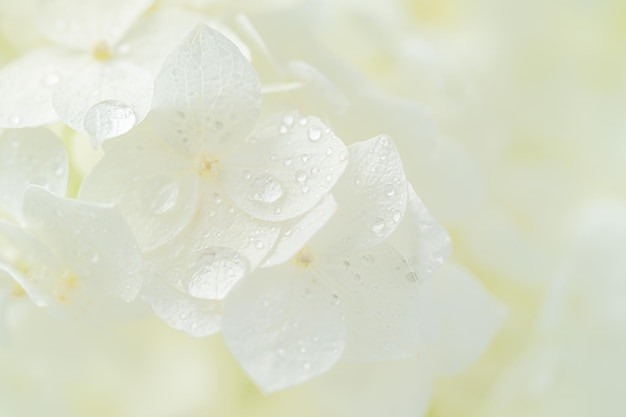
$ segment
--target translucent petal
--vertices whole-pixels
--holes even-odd
[[[60,283],[67,287],[59,290],[68,298],[64,300],[57,296],[58,301],[64,303],[84,291],[88,308],[90,301],[97,302],[99,298],[115,298],[130,301],[136,297],[142,284],[142,258],[135,240],[130,229],[116,209],[57,197],[37,186],[29,186],[25,192],[24,205],[24,214],[29,226],[66,267],[70,276],[61,278]],[[62,282],[66,279],[76,282]]]
[[[33,302],[39,306],[49,305],[51,295],[54,291],[55,277],[60,276],[63,268],[56,256],[38,239],[14,224],[4,221],[0,218],[0,264],[3,270],[11,275],[25,291]]]
[[[270,267],[289,260],[295,256],[305,245],[309,240],[335,213],[337,207],[333,197],[328,194],[321,202],[302,217],[282,225],[279,238],[271,254],[263,263],[263,267]]]
[[[157,114],[157,120],[172,144],[194,154],[203,149],[215,153],[235,147],[250,131],[258,115],[260,103],[260,85],[257,73],[235,45],[220,33],[203,25],[199,25],[183,39],[165,61],[161,72],[155,82],[155,89],[152,107]]]
[[[329,223],[327,227],[314,238],[318,249],[325,254],[346,253],[365,250],[384,240],[396,229],[404,214],[407,200],[407,184],[400,157],[392,141],[386,136],[378,136],[367,141],[354,144],[349,146],[350,160],[345,173],[333,191],[338,205],[337,215]]]
[[[142,291],[142,298],[151,305],[156,315],[173,328],[179,330],[183,331],[193,337],[206,337],[219,331],[222,312],[221,301],[210,300],[195,298],[175,287],[164,283],[160,283],[153,285],[148,285],[146,289]]]
[[[388,242],[394,246],[408,260],[409,264],[418,274],[419,278],[425,278],[441,265],[451,252],[450,238],[445,229],[431,216],[426,207],[414,191],[413,187],[409,183],[407,208],[405,214],[396,230],[389,238]]]
[[[41,128],[31,128],[29,129],[15,129],[5,130],[0,136],[0,217],[8,216],[16,220],[21,219],[23,192],[29,184],[39,185],[58,195],[64,195],[66,190],[68,178],[68,156],[61,142],[49,130]]]
[[[105,1],[65,0],[48,0],[40,2],[37,13],[39,30],[50,40],[73,49],[87,50],[99,41],[112,45],[119,41],[136,21],[152,4],[154,0],[109,0]]]
[[[35,126],[55,122],[59,119],[52,106],[52,94],[64,78],[75,70],[82,60],[60,49],[48,48],[40,49],[25,55],[2,68],[0,72],[0,127],[13,128]]]
[[[198,190],[197,177],[187,156],[182,154],[161,141],[153,139],[157,134],[151,130],[149,125],[144,124],[108,148],[103,158],[84,180],[79,193],[80,198],[89,201],[116,204],[133,230],[142,250],[151,250],[171,240],[180,233],[189,222],[196,208]]]
[[[149,270],[148,274],[156,285],[169,285],[198,299],[217,300],[224,299],[233,286],[263,259],[274,243],[279,231],[278,227],[252,218],[234,207],[231,200],[213,186],[212,192],[201,198],[196,215],[185,229],[176,239],[146,255]],[[204,191],[212,187],[202,187]]]
[[[435,356],[439,374],[451,374],[460,372],[479,357],[487,347],[502,324],[506,315],[506,311],[503,305],[489,294],[479,281],[463,268],[452,264],[448,264],[437,271],[432,281],[436,298],[436,307],[439,313],[440,328],[439,337],[434,344],[430,346],[431,353]]]
[[[223,168],[219,176],[232,199],[248,214],[261,219],[273,221],[281,221],[299,216],[312,208],[330,191],[344,171],[347,161],[347,150],[339,138],[316,117],[300,117],[296,112],[271,116],[263,122],[249,139],[245,146],[222,158]]]
[[[320,260],[320,267],[324,275],[334,283],[339,297],[338,301],[346,314],[347,343],[344,359],[364,361],[394,359],[406,357],[416,354],[419,343],[420,291],[417,275],[407,264],[403,257],[390,245],[383,243],[369,250],[349,255]]]
[[[115,60],[110,62],[102,63],[97,62],[91,63],[77,70],[71,77],[56,90],[53,95],[53,107],[61,119],[72,128],[88,135],[92,140],[94,147],[98,146],[105,140],[124,134],[130,130],[143,119],[149,110],[152,91],[152,76],[146,71],[133,64],[120,60]]]
[[[287,263],[276,267],[258,269],[234,288],[224,303],[224,316],[222,322],[222,334],[227,345],[252,380],[265,392],[272,392],[307,380],[326,371],[339,359],[345,345],[345,328],[340,307],[336,305],[333,291],[315,278],[310,269]]]

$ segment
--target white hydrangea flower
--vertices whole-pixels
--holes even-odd
[[[150,106],[154,77],[167,53],[194,24],[209,20],[205,17],[173,9],[162,9],[145,15],[153,0],[116,0],[112,1],[52,0],[43,2],[37,10],[37,28],[52,45],[38,48],[13,61],[0,71],[0,126],[9,127],[37,126],[60,119],[74,129],[90,136],[95,147],[105,140],[127,132],[144,118]]]
[[[225,299],[222,330],[226,343],[250,376],[264,391],[270,392],[301,382],[326,371],[340,359],[366,361],[408,357],[416,353],[419,342],[421,305],[419,283],[447,255],[449,240],[446,233],[431,217],[406,181],[399,155],[389,137],[382,136],[349,146],[350,164],[333,192],[337,200],[337,213],[324,228],[303,246],[291,244],[291,253],[275,257],[240,282]]]
[[[53,134],[43,128],[6,130],[0,137],[0,208],[4,214],[0,220],[0,270],[10,275],[18,285],[10,291],[19,293],[22,288],[36,305],[49,307],[54,311],[68,313],[77,317],[96,310],[103,317],[116,313],[117,303],[110,304],[107,295],[113,300],[118,296],[128,301],[134,299],[141,285],[140,267],[141,258],[131,233],[119,214],[113,208],[96,206],[56,196],[65,194],[68,175],[67,155],[62,145]]]
[[[107,147],[103,159],[86,178],[80,192],[81,199],[117,204],[133,229],[154,270],[146,296],[159,315],[170,324],[197,336],[209,334],[217,330],[216,317],[202,326],[195,307],[211,315],[219,309],[219,301],[242,276],[257,265],[272,247],[284,222],[303,216],[325,197],[341,175],[347,163],[347,150],[341,141],[319,119],[292,112],[267,117],[255,125],[260,105],[260,85],[257,73],[235,45],[218,32],[205,26],[198,26],[179,44],[166,60],[156,83],[151,113],[143,124]]]

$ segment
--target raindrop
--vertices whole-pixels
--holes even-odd
[[[288,113],[284,115],[282,121],[286,126],[291,126],[294,122],[294,116],[290,113]]]
[[[320,139],[322,135],[322,131],[319,127],[315,126],[311,126],[308,130],[307,134],[309,139],[314,142],[319,140]]]
[[[264,247],[264,243],[260,240],[256,240],[254,244],[255,248],[260,249]]]
[[[384,136],[380,136],[379,141],[379,143],[383,146],[389,146],[391,143],[391,141],[389,137],[382,135]]]
[[[409,282],[413,282],[414,283],[418,281],[418,276],[415,272],[411,271],[412,272],[407,273],[405,277]]]
[[[308,119],[305,117],[301,118],[300,118],[298,122],[299,124],[299,125],[303,126],[307,124],[308,123]]]
[[[55,73],[50,73],[46,75],[45,75],[42,80],[42,84],[47,87],[50,87],[56,85],[60,81],[60,77]]]
[[[136,122],[136,116],[133,110],[127,105],[119,101],[113,100],[106,100],[93,105],[87,112],[84,119],[84,130],[93,138],[100,141],[121,135],[133,128]]]
[[[218,193],[213,193],[211,196],[211,202],[214,204],[220,204],[223,200],[222,201],[222,196]]]
[[[292,165],[292,160],[290,159],[286,159],[283,161],[283,165],[287,167]]]
[[[382,232],[385,226],[385,223],[383,219],[379,217],[373,223],[371,227],[371,229],[373,232],[378,234],[378,233]]]
[[[285,237],[286,236],[290,236],[292,234],[293,230],[291,228],[287,228],[284,232]]]
[[[308,154],[305,154],[301,156],[301,159],[303,163],[309,162],[308,161],[310,157]]]
[[[347,155],[345,151],[341,151],[338,156],[338,157],[340,161],[344,161],[346,159]]]
[[[288,127],[283,125],[281,125],[279,129],[279,133],[282,134],[286,134],[288,131]]]
[[[326,150],[326,155],[331,155],[333,153],[333,149],[330,147],[329,146]]]
[[[368,254],[362,257],[362,260],[363,264],[367,265],[371,265],[374,264],[374,258],[372,255]]]
[[[398,222],[399,222],[402,216],[402,213],[398,210],[394,210],[392,213],[392,220],[397,223]]]
[[[251,177],[251,172],[248,170],[245,170],[241,171],[241,176],[245,179],[250,179]]]
[[[301,187],[301,192],[305,194],[309,192],[310,190],[310,189],[307,185]]]
[[[295,177],[298,182],[304,182],[307,178],[307,174],[303,171],[297,171]]]
[[[339,304],[340,300],[338,295],[336,294],[332,294],[330,298],[330,305],[332,306],[336,306]]]
[[[260,202],[269,203],[277,201],[283,194],[283,189],[279,181],[274,176],[267,174],[261,174],[254,179],[250,187],[250,194],[252,199]]]
[[[177,201],[179,190],[178,184],[174,182],[166,182],[160,178],[154,178],[148,182],[143,191],[143,195],[148,205],[148,209],[155,214],[162,214],[172,209],[175,205]]]
[[[385,194],[390,197],[394,195],[395,193],[395,188],[392,183],[391,185],[390,183],[385,185]]]

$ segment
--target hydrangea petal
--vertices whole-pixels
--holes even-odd
[[[351,360],[366,361],[404,358],[416,354],[419,342],[420,292],[417,274],[408,266],[404,258],[390,245],[383,243],[369,250],[340,257],[335,257],[333,262],[325,259],[321,267],[325,276],[337,285],[338,300],[346,314],[347,344],[343,358]]]
[[[49,304],[49,297],[54,291],[54,277],[62,274],[62,266],[52,252],[39,240],[19,227],[13,224],[0,219],[0,264],[3,270],[12,276],[26,292],[36,306],[45,306]]]
[[[271,254],[265,261],[262,266],[267,267],[273,266],[287,261],[295,256],[305,245],[313,235],[319,231],[336,212],[337,206],[332,195],[327,195],[321,202],[302,217],[283,225],[281,229],[281,233]]]
[[[432,281],[436,300],[435,306],[439,312],[440,330],[439,337],[430,348],[436,359],[439,374],[453,374],[461,371],[478,358],[484,351],[503,322],[506,315],[506,311],[503,305],[490,295],[482,285],[467,271],[461,267],[453,264],[447,264],[435,273]]]
[[[87,50],[100,41],[111,45],[119,41],[133,24],[152,4],[154,0],[109,0],[105,1],[65,0],[47,0],[40,2],[37,14],[39,30],[50,40],[72,49]]]
[[[260,82],[257,74],[249,62],[232,42],[218,32],[204,25],[197,25],[175,48],[165,61],[161,73],[156,77],[152,108],[158,115],[157,120],[170,143],[195,155],[203,149],[213,152],[219,152],[236,146],[239,140],[248,134],[258,116],[260,103]]]
[[[316,278],[309,269],[286,263],[273,268],[259,268],[233,289],[224,303],[224,316],[222,322],[222,333],[228,347],[254,382],[265,392],[272,392],[307,380],[326,371],[339,359],[345,345],[345,328],[340,307],[335,304],[335,293]]]
[[[142,292],[142,298],[151,305],[156,315],[173,328],[178,330],[183,331],[193,337],[205,337],[213,334],[219,331],[222,312],[221,305],[221,301],[209,300],[196,298],[179,289],[167,284],[158,284],[149,286]]]
[[[260,219],[272,221],[282,221],[300,216],[313,207],[326,195],[339,179],[347,164],[347,150],[341,140],[316,117],[300,117],[295,111],[281,115],[273,115],[260,124],[245,146],[221,159],[223,169],[220,175],[224,186],[233,200],[247,213]]]
[[[54,48],[38,49],[21,57],[0,70],[0,127],[12,128],[38,126],[49,123],[56,122],[59,118],[52,107],[52,94],[62,80],[80,64],[81,60],[59,49]]]
[[[420,278],[424,278],[431,274],[435,269],[442,265],[445,259],[449,256],[451,251],[450,238],[446,230],[433,218],[424,204],[414,191],[413,187],[409,183],[408,190],[408,200],[405,214],[396,230],[389,238],[388,242],[394,246],[407,260],[409,264],[417,273]]]
[[[4,131],[0,136],[0,217],[7,215],[16,220],[21,219],[22,201],[24,191],[28,185],[33,184],[39,185],[56,194],[64,195],[66,190],[68,178],[68,156],[61,142],[48,129],[38,128],[14,129]]]
[[[129,227],[116,209],[58,197],[37,186],[29,186],[25,192],[24,203],[24,214],[29,228],[36,231],[37,235],[63,262],[84,288],[89,298],[105,296],[130,301],[136,297],[142,284],[142,259],[138,247]]]
[[[125,137],[110,146],[102,159],[84,180],[79,193],[80,198],[90,201],[117,205],[133,230],[142,250],[151,250],[171,240],[181,232],[190,221],[194,213],[198,196],[197,178],[187,157],[161,141],[153,139],[156,133],[143,125],[132,132],[131,136]]]
[[[89,136],[95,148],[99,146],[103,141],[126,133],[142,120],[149,110],[152,92],[152,77],[148,72],[134,65],[122,60],[115,60],[110,62],[102,63],[96,62],[88,64],[77,71],[53,93],[53,106],[59,117],[72,128]]]
[[[343,176],[333,191],[338,205],[337,215],[330,221],[328,226],[313,239],[320,240],[319,249],[330,256],[335,253],[347,253],[365,250],[386,239],[397,227],[405,212],[407,199],[407,184],[400,157],[391,139],[382,135],[364,142],[360,142],[349,146],[350,161]]]

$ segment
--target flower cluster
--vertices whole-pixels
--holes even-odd
[[[112,1],[52,0],[44,3],[31,24],[35,39],[27,53],[16,52],[0,70],[0,244],[0,350],[9,349],[34,310],[49,313],[54,319],[104,328],[155,316],[171,327],[197,339],[220,333],[228,350],[263,393],[285,389],[349,364],[407,360],[406,375],[419,375],[427,386],[434,376],[462,370],[482,352],[503,319],[503,308],[459,265],[443,265],[450,252],[450,237],[427,209],[406,176],[425,182],[420,156],[434,141],[383,131],[366,136],[346,125],[366,125],[370,107],[397,110],[413,135],[421,136],[413,107],[382,103],[376,96],[355,97],[351,91],[342,91],[318,69],[302,61],[281,61],[268,47],[246,16],[236,15],[232,28],[202,13],[146,0]],[[466,164],[462,153],[452,163]]]

